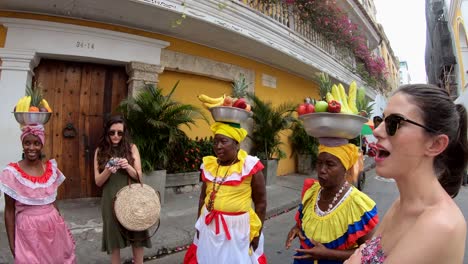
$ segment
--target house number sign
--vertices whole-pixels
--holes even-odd
[[[95,44],[91,42],[81,41],[76,41],[75,47],[78,48],[89,49],[93,49],[95,48]]]

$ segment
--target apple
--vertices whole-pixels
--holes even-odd
[[[318,112],[327,112],[328,107],[328,103],[325,101],[318,101],[315,105],[315,111]]]
[[[297,108],[296,110],[299,116],[303,115],[307,113],[306,111],[306,107],[305,104],[300,104]]]
[[[243,109],[245,109],[247,106],[246,100],[244,98],[240,98],[238,99],[234,102],[232,106],[235,107]]]
[[[340,113],[341,111],[341,105],[338,101],[334,100],[331,100],[328,104],[328,112],[333,113]]]
[[[313,113],[315,112],[315,108],[313,104],[307,103],[305,105],[306,113]]]

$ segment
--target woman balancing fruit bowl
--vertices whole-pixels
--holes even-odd
[[[20,138],[24,157],[19,161],[9,163],[0,174],[0,191],[5,192],[5,223],[10,249],[16,263],[76,263],[75,248],[75,242],[63,218],[58,210],[56,203],[57,190],[65,179],[55,160],[42,161],[42,155],[45,144],[45,131],[43,126],[48,120],[40,120],[37,124],[32,125],[20,121],[22,134]],[[19,103],[16,108],[24,107],[23,103]]]

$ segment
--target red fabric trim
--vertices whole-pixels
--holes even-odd
[[[262,254],[258,259],[259,264],[267,264],[267,259],[265,255],[266,254]]]
[[[22,177],[34,183],[46,183],[49,179],[53,173],[52,168],[52,164],[50,160],[46,162],[46,168],[44,174],[41,176],[31,176],[24,171],[19,165],[18,163],[9,163],[9,165],[19,172]]]
[[[370,220],[369,220],[368,224],[364,226],[364,229],[357,232],[348,236],[348,238],[346,242],[337,248],[337,249],[344,250],[342,249],[347,249],[351,246],[355,244],[358,239],[363,236],[370,232],[375,226],[377,226],[379,219],[378,215],[376,215]]]
[[[305,249],[309,249],[310,247],[306,244],[304,240],[299,239],[300,241],[301,246]]]
[[[195,244],[191,244],[186,253],[184,259],[184,264],[198,264],[196,254],[197,250],[197,246]]]
[[[316,180],[312,178],[308,178],[304,180],[303,189],[302,188],[301,199],[302,199],[306,191],[313,186],[316,181]]]
[[[245,213],[247,212],[225,212],[214,210],[213,209],[210,213],[205,216],[205,224],[208,225],[213,221],[214,218],[215,222],[215,231],[216,235],[218,235],[220,230],[219,229],[219,220],[221,220],[222,226],[228,240],[231,240],[231,236],[225,220],[223,215],[240,215]]]

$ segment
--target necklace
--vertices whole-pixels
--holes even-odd
[[[346,181],[335,195],[333,199],[329,205],[328,204],[328,208],[325,212],[320,209],[318,204],[321,198],[321,193],[323,189],[321,187],[318,194],[316,203],[315,208],[316,213],[320,216],[323,216],[329,214],[332,210],[338,201],[339,198],[344,191],[348,185],[348,182]]]
[[[229,166],[224,176],[219,180],[218,179],[218,172],[220,165],[218,161],[218,165],[215,176],[213,180],[213,185],[212,192],[211,192],[207,207],[207,209],[210,213],[213,209],[214,205],[214,201],[216,197],[216,195],[220,188],[222,184],[223,184],[227,177],[226,177],[229,171],[233,164],[235,164],[237,160],[237,158],[235,158]]]

